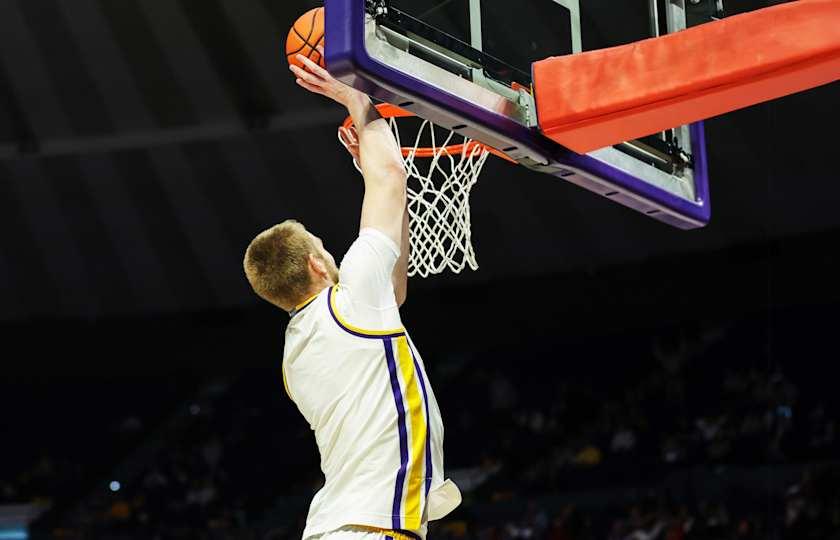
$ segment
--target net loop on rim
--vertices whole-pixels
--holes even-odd
[[[471,233],[470,194],[490,154],[494,153],[506,159],[511,160],[499,151],[450,130],[442,137],[435,132],[443,129],[422,118],[412,146],[403,146],[398,119],[415,115],[391,104],[381,104],[376,106],[382,116],[387,119],[401,149],[408,180],[407,196],[408,200],[410,254],[407,275],[424,277],[441,273],[447,269],[456,274],[462,272],[468,265],[473,271],[478,269]],[[356,137],[352,131],[352,119],[348,118],[339,130],[338,138],[346,148],[358,142],[347,137]],[[354,159],[354,164],[361,173],[361,167]]]

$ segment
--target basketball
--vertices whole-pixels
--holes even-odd
[[[296,58],[297,53],[306,56],[321,66],[326,67],[322,55],[315,48],[324,45],[324,7],[310,9],[296,21],[289,32],[286,43],[286,54],[288,62],[293,65],[304,67]]]

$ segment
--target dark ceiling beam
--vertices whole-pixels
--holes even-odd
[[[51,280],[55,285],[56,294],[48,306],[44,306],[52,316],[76,316],[85,319],[95,319],[102,314],[99,292],[90,272],[77,238],[67,220],[61,201],[40,161],[36,160],[9,162],[7,169],[12,181],[7,180],[17,204],[21,207],[25,222],[37,245]],[[25,287],[42,286],[39,284],[30,282],[19,284]]]
[[[116,258],[128,288],[122,301],[131,305],[128,309],[160,309],[165,306],[171,309],[179,308],[175,285],[168,275],[159,249],[151,239],[141,211],[141,202],[129,192],[127,182],[114,162],[115,157],[108,154],[86,156],[78,161],[79,176],[77,182],[90,195],[94,213],[105,225],[101,234],[107,235],[116,247]],[[65,21],[74,40],[80,66],[88,75],[92,87],[90,91],[99,95],[103,106],[94,113],[109,118],[111,129],[118,132],[136,130],[157,130],[157,124],[145,105],[122,51],[114,39],[114,30],[96,0],[56,0],[57,9]],[[79,152],[53,152],[55,141],[47,140],[39,155],[54,158],[62,155],[79,156]],[[132,249],[124,249],[124,245],[131,245]]]
[[[54,93],[54,88],[37,43],[17,2],[0,2],[0,59],[7,69],[12,90],[18,98],[22,110],[26,112],[27,119],[37,140],[47,137],[68,138],[74,134]]]
[[[147,312],[164,311],[174,311],[184,308],[160,250],[154,242],[144,223],[148,210],[127,187],[127,182],[115,164],[115,160],[101,156],[82,156],[78,160],[85,188],[95,203],[97,212],[107,227],[106,233],[112,238],[124,271],[134,293],[131,308]]]
[[[103,180],[120,184],[121,168],[108,166],[110,161],[133,149],[150,150],[147,157],[148,171],[152,173],[146,181],[157,183],[158,195],[144,204],[140,233],[151,232],[151,222],[166,212],[172,219],[170,227],[178,230],[181,255],[175,258],[167,251],[165,275],[173,272],[174,286],[183,290],[184,269],[190,267],[184,258],[195,259],[191,272],[201,272],[209,293],[192,298],[193,303],[208,308],[241,303],[246,293],[241,275],[237,223],[250,229],[259,219],[240,214],[231,225],[231,210],[227,205],[237,193],[246,198],[235,206],[237,212],[251,214],[261,191],[242,186],[245,176],[234,169],[222,182],[216,176],[227,169],[225,145],[197,144],[239,137],[245,140],[256,131],[230,110],[231,103],[219,70],[224,67],[204,42],[182,35],[189,32],[155,29],[155,44],[162,53],[159,59],[170,66],[173,83],[183,94],[196,118],[217,118],[214,123],[161,127],[148,108],[155,96],[145,95],[136,78],[142,76],[144,70],[132,70],[127,61],[125,43],[118,44],[110,24],[115,22],[113,15],[106,17],[93,0],[83,0],[86,9],[77,10],[68,4],[65,16],[70,19],[84,63],[95,85],[103,95],[105,111],[113,117],[116,133],[97,137],[60,141],[44,141],[43,154],[61,153],[86,154],[87,170],[99,169],[113,173]],[[325,125],[335,125],[342,117],[337,108],[324,108],[308,114],[264,116],[258,123],[265,126],[260,132],[300,129],[320,117]],[[162,11],[172,15],[172,6],[148,7],[138,3],[139,16],[149,18],[152,28]],[[168,280],[158,281],[132,268],[133,281],[139,280],[151,297],[162,292],[152,286]],[[189,51],[172,54],[170,48],[176,38],[187,40]],[[201,95],[208,85],[222,88],[214,100]],[[184,60],[189,56],[194,71],[185,74]],[[126,205],[137,206],[137,199],[118,197]],[[153,59],[145,58],[144,69],[153,68]],[[183,24],[198,22],[175,16]],[[244,60],[241,64],[247,69],[255,69]],[[209,159],[217,165],[207,170]],[[137,221],[122,222],[124,228]],[[159,241],[154,247],[165,248]]]
[[[162,283],[142,273],[133,265],[127,266],[133,286],[140,288],[143,301],[177,292],[186,286],[184,281],[208,283],[210,294],[192,295],[190,302],[199,303],[205,308],[235,304],[242,294],[237,285],[226,277],[232,272],[221,271],[232,260],[238,266],[239,255],[231,244],[228,233],[220,225],[218,209],[208,198],[205,179],[197,176],[181,145],[209,135],[219,136],[219,130],[200,131],[203,126],[197,128],[160,128],[148,108],[139,86],[97,3],[90,0],[81,0],[86,9],[77,10],[68,3],[65,14],[71,19],[82,57],[95,85],[103,96],[106,113],[113,117],[117,134],[65,142],[46,141],[45,151],[76,149],[75,155],[96,149],[107,154],[85,160],[89,172],[99,160],[106,162],[101,171],[114,175],[96,180],[122,186],[124,181],[119,168],[110,165],[110,161],[122,159],[124,154],[116,154],[134,148],[152,148],[146,160],[151,174],[145,182],[159,184],[159,196],[141,203],[137,198],[119,197],[128,207],[142,204],[140,230],[129,230],[144,239],[151,233],[154,221],[162,219],[164,214],[171,218],[181,240],[168,239],[163,242],[174,244],[175,259],[161,242],[151,245],[159,249],[144,263],[153,267],[163,279]],[[212,108],[230,119],[222,128],[228,131],[236,129],[237,116],[229,113],[226,95],[219,95]],[[183,68],[170,55],[166,43],[161,43],[175,74]],[[205,84],[215,84],[210,72],[200,75]],[[158,35],[162,40],[173,38],[171,29]],[[123,256],[135,257],[139,255],[130,250],[122,250]],[[163,252],[169,253],[162,271],[160,267]],[[100,206],[109,204],[106,199],[99,199]],[[201,56],[203,51],[193,51],[193,57]],[[167,6],[159,6],[166,13]]]
[[[245,45],[247,38],[247,29],[243,29],[246,36],[234,26],[230,15],[218,0],[178,0],[177,2],[196,35],[210,64],[243,120],[247,123],[251,122],[250,118],[276,114],[280,112],[280,105],[285,99],[278,102],[270,89],[270,83],[266,75],[276,71],[282,58],[277,53],[278,47],[276,43],[266,44],[267,52],[275,52],[274,61],[266,66],[258,66]],[[248,11],[240,4],[237,11]]]
[[[26,211],[19,202],[18,187],[8,180],[14,172],[4,164],[0,162],[0,204],[0,214],[2,221],[0,228],[0,320],[24,320],[35,315],[47,312],[53,308],[58,297],[58,289],[53,279],[49,265],[35,235],[32,231]],[[33,287],[32,282],[39,285]]]
[[[217,308],[223,306],[240,305],[247,296],[246,285],[241,268],[243,252],[232,239],[231,232],[224,228],[219,212],[205,183],[207,179],[199,176],[189,159],[179,146],[153,149],[149,153],[149,158],[157,173],[160,185],[164,191],[187,243],[176,247],[186,256],[194,256],[200,262],[202,270],[212,288],[213,298],[204,298],[200,309]]]
[[[201,43],[186,15],[177,2],[165,1],[139,1],[137,5],[150,24],[155,40],[159,43],[166,55],[180,86],[190,98],[195,112],[199,118],[227,118],[236,117],[238,113],[235,103],[223,84],[220,76],[214,68],[206,50]]]
[[[87,136],[113,132],[113,125],[108,115],[103,113],[104,107],[102,92],[96,90],[87,68],[81,60],[81,52],[79,44],[59,6],[58,0],[42,0],[38,2],[19,2],[20,10],[40,53],[39,61],[44,64],[53,90],[52,94],[57,101],[74,135]]]
[[[0,140],[12,140],[16,142],[21,150],[32,148],[35,143],[35,134],[17,97],[14,93],[10,78],[2,62],[0,62],[0,122],[4,123],[0,127]]]
[[[264,229],[278,222],[293,211],[294,200],[286,190],[280,178],[272,172],[257,145],[250,141],[243,139],[237,142],[221,145],[221,151],[235,178],[244,193],[251,194],[249,198],[250,210],[255,218],[259,228]],[[254,229],[253,234],[258,232]]]
[[[32,263],[43,264],[45,276],[51,282],[36,285],[54,290],[56,294],[46,303],[31,308],[44,309],[53,314],[75,314],[90,318],[100,315],[101,306],[80,243],[67,219],[66,208],[62,208],[62,201],[40,160],[11,161],[5,169],[9,195],[21,210],[22,224],[29,232],[36,246]],[[41,140],[48,137],[71,138],[74,134],[70,121],[63,110],[40,43],[36,39],[25,13],[18,2],[2,2],[0,6],[0,59],[7,70],[11,90],[17,97],[33,133],[33,141],[23,147],[13,143],[16,153],[36,150]],[[31,287],[33,282],[17,283],[22,288]]]
[[[288,108],[287,90],[291,76],[286,67],[286,62],[284,57],[287,28],[278,28],[270,14],[259,2],[249,2],[245,8],[240,0],[219,0],[221,7],[235,30],[244,49],[248,54],[261,75],[266,79],[270,91],[280,112]]]
[[[129,131],[135,129],[147,130],[156,128],[156,123],[143,103],[141,95],[128,67],[124,56],[114,40],[113,30],[105,17],[96,0],[55,0],[72,33],[79,51],[80,61],[85,67],[103,100],[106,111],[96,111],[101,115],[107,114],[112,120],[114,131],[119,132]]]
[[[6,161],[29,157],[94,154],[124,150],[152,148],[173,145],[251,137],[263,133],[281,133],[335,125],[338,126],[343,119],[342,113],[338,108],[325,106],[296,111],[274,116],[264,119],[264,125],[257,129],[245,125],[240,121],[232,119],[198,125],[175,128],[157,128],[89,137],[70,137],[41,139],[37,148],[30,152],[24,152],[16,144],[0,144],[0,160]]]

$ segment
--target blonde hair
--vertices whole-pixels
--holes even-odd
[[[259,234],[247,248],[244,260],[244,269],[248,280],[255,292],[265,300],[283,309],[290,310],[303,300],[310,291],[312,284],[308,263],[308,255],[317,253],[314,243],[302,224],[294,220],[287,220]]]

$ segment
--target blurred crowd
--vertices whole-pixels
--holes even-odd
[[[22,470],[11,472],[8,477],[0,481],[0,504],[12,504],[20,502],[28,502],[41,505],[49,504],[55,487],[57,483],[58,470],[70,470],[74,468],[72,463],[66,460],[57,461],[46,452],[25,464]]]
[[[244,377],[237,383],[231,385],[214,382],[208,385],[210,395],[189,400],[179,408],[172,419],[156,434],[159,440],[144,452],[129,458],[130,466],[102,481],[98,490],[62,520],[57,530],[60,536],[72,537],[79,532],[98,538],[238,538],[259,526],[258,519],[282,492],[308,489],[309,477],[318,466],[317,454],[313,454],[302,423],[284,425],[284,418],[294,418],[294,412],[277,392],[282,390],[282,382],[260,376]]]
[[[435,539],[456,540],[734,540],[840,540],[840,496],[836,487],[840,481],[840,466],[809,468],[785,493],[770,495],[762,501],[727,500],[690,502],[669,500],[660,493],[652,492],[622,505],[608,505],[598,508],[582,508],[577,504],[551,505],[539,500],[532,501],[514,516],[494,517],[493,508],[503,505],[502,501],[466,518],[450,520],[433,528]]]
[[[838,457],[837,412],[831,400],[817,401],[777,366],[755,366],[726,354],[726,331],[715,329],[696,334],[602,345],[587,343],[565,345],[562,356],[542,348],[499,350],[440,359],[428,366],[447,425],[447,469],[466,496],[461,509],[433,529],[434,538],[477,540],[607,540],[833,539],[840,530],[840,474],[836,468],[813,465]],[[321,482],[317,451],[309,428],[284,394],[279,372],[245,374],[198,397],[183,396],[170,419],[151,429],[133,414],[116,423],[124,441],[142,436],[107,473],[95,472],[96,480],[79,501],[59,501],[47,527],[51,536],[105,538],[299,538],[309,501]],[[721,467],[772,467],[798,464],[805,470],[782,486],[758,485],[741,493],[703,493],[701,488],[673,490],[666,483],[676,472],[698,467],[709,474]],[[41,455],[19,474],[0,480],[2,502],[23,502],[56,497],[61,456],[58,447],[54,456]],[[587,361],[587,353],[600,360],[599,366]]]
[[[636,383],[606,391],[574,382],[559,382],[544,393],[552,398],[534,403],[534,391],[519,392],[516,388],[534,388],[519,385],[496,372],[487,383],[480,374],[477,386],[486,385],[490,389],[489,404],[495,414],[487,418],[483,406],[470,407],[466,402],[449,419],[449,425],[464,433],[487,440],[488,445],[481,450],[488,459],[509,462],[513,455],[519,463],[515,468],[516,483],[526,482],[531,490],[549,490],[568,487],[570,469],[608,469],[612,475],[631,465],[642,466],[648,471],[666,466],[722,463],[733,464],[779,463],[826,458],[840,454],[836,420],[821,403],[799,408],[797,401],[798,389],[781,372],[737,371],[727,370],[718,381],[695,382],[689,377],[661,370],[652,372]],[[593,477],[588,474],[581,477],[589,485]],[[689,394],[704,396],[688,398]]]
[[[46,507],[66,499],[78,498],[93,488],[97,478],[106,474],[125,455],[142,444],[150,435],[154,427],[192,390],[194,383],[172,379],[162,382],[135,377],[120,381],[71,379],[18,381],[2,381],[0,388],[0,406],[3,410],[2,455],[0,462],[0,504],[34,503]],[[149,399],[151,383],[155,385],[154,400]]]

